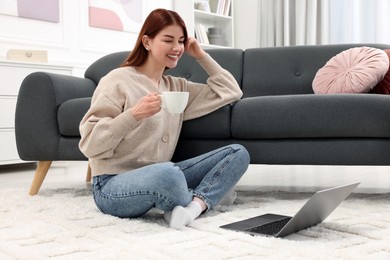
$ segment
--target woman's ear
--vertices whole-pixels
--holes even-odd
[[[142,38],[142,43],[144,47],[148,52],[149,50],[149,37],[146,35],[145,34]]]

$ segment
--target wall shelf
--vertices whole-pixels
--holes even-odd
[[[186,24],[189,36],[195,36],[204,48],[234,48],[234,23],[232,13],[233,15],[233,0],[210,0],[211,12],[195,9],[196,0],[185,1],[181,0],[174,0],[174,9],[184,20]],[[217,14],[216,9],[219,1],[230,1],[228,15]],[[200,37],[197,27],[200,23],[201,27],[203,31],[203,35],[207,35],[206,42]],[[208,28],[217,28],[221,30],[219,34],[208,34]],[[196,30],[199,34],[195,33]]]

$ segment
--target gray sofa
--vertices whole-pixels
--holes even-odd
[[[299,164],[322,165],[390,165],[390,96],[373,94],[355,94],[317,95],[313,93],[312,82],[316,73],[330,58],[344,50],[359,46],[369,46],[384,49],[390,49],[390,45],[376,44],[345,44],[341,45],[299,46],[248,49],[244,51],[239,49],[212,49],[208,51],[221,65],[232,73],[243,90],[244,97],[235,104],[226,106],[206,116],[185,122],[173,160],[182,160],[230,143],[239,143],[244,145],[250,153],[252,164]],[[31,161],[39,161],[38,167],[30,194],[36,194],[52,161],[63,160],[87,160],[77,147],[80,139],[78,127],[80,120],[89,107],[92,94],[101,77],[119,65],[127,56],[129,52],[118,52],[103,57],[94,63],[87,69],[83,78],[39,72],[27,76],[21,86],[17,103],[15,124],[17,147],[21,159]],[[184,55],[176,68],[167,71],[168,74],[186,78],[191,81],[206,82],[207,76],[194,59]]]

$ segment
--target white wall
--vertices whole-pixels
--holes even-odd
[[[259,0],[234,0],[234,11],[233,15],[234,23],[234,44],[235,48],[246,49],[251,48],[258,47],[258,34],[259,32],[258,27],[259,23],[258,18],[258,11]]]
[[[74,75],[78,76],[82,76],[85,68],[97,59],[111,52],[126,50],[131,50],[137,38],[137,33],[123,32],[97,28],[89,27],[88,22],[88,0],[60,0],[60,23],[54,23],[0,14],[0,60],[5,60],[8,49],[39,50],[48,50],[48,64],[54,64],[69,65],[74,67]],[[171,9],[173,0],[144,0],[144,18],[153,9],[160,7]]]
[[[88,22],[88,0],[80,0],[74,1],[60,0],[60,23],[54,23],[0,14],[0,60],[5,60],[8,49],[35,50],[48,50],[48,64],[55,64],[64,65],[73,67],[73,74],[77,76],[83,76],[84,70],[95,60],[111,52],[126,50],[131,50],[135,42],[138,35],[136,32],[122,32],[111,30],[89,27]],[[235,0],[234,5],[235,47],[245,49],[257,46],[258,32],[256,28],[257,24],[258,0],[246,0],[245,5],[242,4],[240,0]],[[159,7],[173,9],[173,5],[174,0],[144,0],[144,18],[152,10]]]

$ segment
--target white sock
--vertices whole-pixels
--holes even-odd
[[[176,206],[171,212],[165,212],[164,215],[164,219],[168,222],[170,227],[173,228],[177,229],[181,229],[190,224],[202,213],[202,209],[200,204],[196,202],[192,201],[185,207],[180,206]]]
[[[237,192],[232,189],[228,191],[220,201],[218,204],[219,205],[224,206],[228,206],[233,205],[234,202],[237,196]]]

